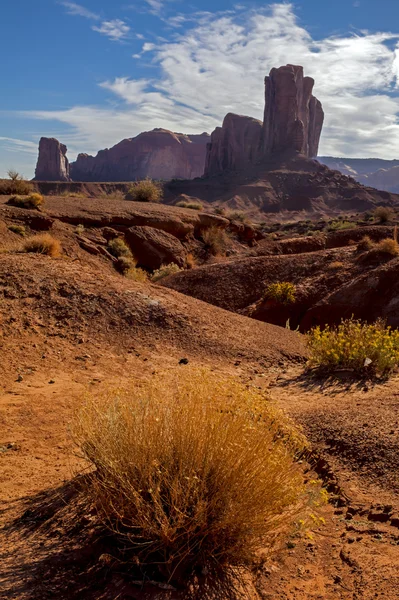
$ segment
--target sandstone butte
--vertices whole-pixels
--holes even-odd
[[[122,141],[110,149],[101,150],[95,157],[80,153],[77,160],[69,165],[66,156],[66,147],[53,138],[44,138],[40,140],[38,160],[35,179],[50,181],[128,181],[149,177],[162,180],[177,178],[186,179],[212,175],[230,170],[242,170],[251,165],[261,164],[273,157],[299,154],[309,158],[317,156],[324,115],[321,104],[312,94],[314,79],[304,76],[302,66],[288,65],[272,69],[269,76],[265,78],[265,106],[263,122],[253,118],[229,113],[225,118],[222,127],[218,127],[212,134],[186,135],[162,129],[156,129]]]

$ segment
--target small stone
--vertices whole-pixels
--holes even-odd
[[[180,358],[179,364],[182,365],[187,365],[189,362],[190,361],[186,358],[182,358],[181,360]]]
[[[52,378],[51,381],[50,379],[48,383],[51,384],[55,384],[55,382]]]
[[[23,380],[23,378],[21,374],[19,374],[16,380],[16,382],[22,382]]]

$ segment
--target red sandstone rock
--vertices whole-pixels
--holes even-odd
[[[39,145],[39,155],[35,175],[35,179],[39,181],[70,181],[69,170],[69,163],[67,157],[66,158],[67,147],[54,138],[49,138],[41,137]]]
[[[139,265],[153,270],[157,269],[163,265],[174,263],[180,266],[184,266],[186,258],[185,249],[179,240],[171,234],[152,227],[140,226],[132,227],[125,233],[125,238],[131,249],[133,254]]]
[[[177,134],[164,129],[156,129],[152,131],[141,133],[136,138],[125,139],[110,149],[99,151],[96,157],[85,154],[80,154],[75,162],[71,164],[71,176],[74,181],[131,181],[148,177],[155,179],[165,180],[174,178],[189,179],[202,176],[204,169],[206,150],[206,146],[209,140],[209,134],[191,135]]]

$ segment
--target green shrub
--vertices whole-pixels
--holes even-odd
[[[26,230],[25,226],[21,225],[17,225],[11,224],[13,225],[8,226],[8,229],[14,233],[15,233],[21,236],[25,236],[26,232]]]
[[[200,202],[190,201],[183,201],[183,200],[176,203],[176,207],[186,208],[200,211],[203,210],[203,206]]]
[[[141,202],[160,202],[163,196],[163,192],[162,185],[148,178],[147,179],[133,183],[126,196],[127,199],[129,200]]]
[[[336,231],[350,229],[354,227],[353,223],[349,221],[345,221],[337,220],[338,221],[333,221],[329,223],[327,227],[327,231],[332,231],[330,232]]]
[[[132,252],[124,240],[120,237],[116,237],[116,238],[109,240],[107,246],[108,251],[115,257],[119,259],[119,258],[123,257],[131,259],[133,258]]]
[[[281,304],[286,305],[294,303],[296,299],[296,286],[289,282],[278,282],[271,284],[267,287],[265,297],[268,299],[273,300]]]
[[[333,371],[339,368],[347,368],[352,370],[356,373],[362,373],[366,371],[383,374],[389,373],[399,362],[399,331],[386,327],[383,321],[379,320],[374,324],[368,324],[355,319],[342,320],[338,327],[327,327],[323,330],[319,327],[314,328],[307,336],[308,345],[311,353],[310,364],[328,371]]]
[[[124,549],[124,564],[138,565],[143,577],[155,571],[155,579],[188,585],[193,574],[208,571],[215,581],[225,568],[251,564],[259,548],[272,547],[278,537],[286,536],[307,501],[303,481],[303,472],[295,462],[295,452],[304,440],[258,389],[246,387],[236,380],[219,377],[207,371],[196,372],[185,368],[178,377],[165,373],[137,383],[130,393],[88,398],[80,411],[74,431],[75,438],[94,473],[83,490],[88,511],[94,506],[97,517],[113,536],[115,546]]]
[[[28,196],[23,197],[16,195],[12,196],[7,202],[9,205],[21,208],[30,209],[38,209],[42,205],[44,200],[42,195],[38,193],[33,193]]]
[[[151,282],[156,282],[170,275],[176,274],[182,270],[178,265],[174,263],[171,263],[167,265],[163,265],[158,269],[154,271],[151,277]]]
[[[386,223],[394,219],[395,217],[395,213],[393,209],[389,207],[385,207],[381,206],[375,209],[374,214],[374,218],[380,222],[378,223]]]

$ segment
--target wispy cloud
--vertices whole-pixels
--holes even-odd
[[[37,154],[37,150],[38,146],[35,142],[13,138],[0,136],[0,141],[1,145],[11,152],[25,152],[31,154]]]
[[[100,16],[97,14],[76,3],[62,0],[59,3],[67,9],[67,14],[75,16],[80,16],[92,20],[100,20]]]
[[[128,36],[130,31],[130,27],[122,20],[118,19],[107,21],[103,21],[99,27],[95,26],[91,26],[93,30],[102,34],[106,36],[110,39],[114,41],[120,41]]]
[[[399,102],[397,85],[399,74],[399,34],[389,32],[352,34],[314,39],[298,21],[293,4],[276,3],[266,9],[225,14],[202,13],[191,27],[177,37],[175,29],[171,41],[160,41],[146,49],[159,71],[151,70],[151,80],[119,77],[102,84],[120,103],[102,107],[75,106],[67,110],[27,112],[27,116],[38,119],[61,122],[69,127],[69,133],[61,140],[81,151],[90,151],[109,146],[128,136],[156,127],[191,133],[209,132],[219,125],[228,111],[263,118],[263,77],[274,67],[290,63],[303,65],[306,73],[316,79],[315,93],[323,103],[326,115],[320,150],[323,155],[399,157]]]
[[[147,4],[148,4],[150,8],[150,12],[154,14],[159,14],[161,11],[164,5],[164,0],[145,0]]]

